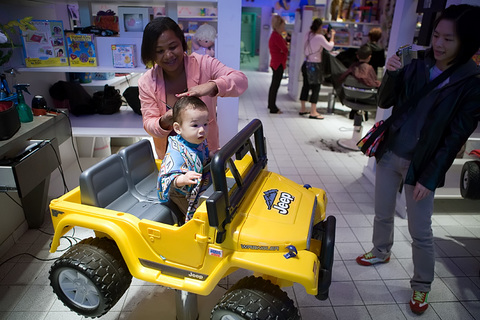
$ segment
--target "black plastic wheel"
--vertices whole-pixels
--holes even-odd
[[[463,198],[468,199],[476,200],[480,199],[480,161],[469,161],[464,163],[461,173],[460,188],[461,194]]]
[[[298,311],[293,302],[284,291],[281,290],[279,286],[272,284],[272,282],[255,276],[251,276],[242,279],[235,284],[222,298],[212,311],[211,316],[211,320],[295,320],[300,319]]]
[[[72,247],[53,264],[50,271],[50,281],[54,292],[67,307],[83,316],[95,318],[104,314],[110,310],[122,296],[130,285],[132,277],[115,242],[106,238],[87,238]]]

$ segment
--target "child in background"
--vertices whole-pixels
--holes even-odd
[[[207,162],[209,155],[206,139],[208,132],[208,120],[209,114],[208,109],[205,103],[197,97],[187,96],[179,99],[175,104],[173,110],[173,128],[177,135],[168,137],[168,146],[160,170],[157,184],[158,196],[161,202],[173,201],[186,216],[185,222],[189,221],[192,217],[198,205],[198,199],[208,186],[210,181],[209,177],[203,174],[203,169]]]
[[[354,62],[340,77],[338,81],[343,82],[349,74],[351,75],[357,80],[363,84],[368,87],[377,88],[380,86],[381,82],[377,79],[377,75],[373,67],[369,63],[372,56],[372,48],[367,44],[363,44],[357,51],[356,55],[358,59],[358,62]]]

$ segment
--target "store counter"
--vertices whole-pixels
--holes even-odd
[[[18,193],[27,222],[30,228],[39,228],[43,223],[47,203],[50,175],[61,163],[58,146],[70,137],[70,126],[66,116],[60,114],[55,116],[44,116],[34,117],[34,121],[27,123],[22,123],[20,129],[11,139],[0,141],[0,192],[14,192]]]

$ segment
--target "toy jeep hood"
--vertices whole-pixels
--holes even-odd
[[[262,183],[259,191],[251,193],[256,196],[250,203],[252,204],[244,211],[248,213],[248,217],[240,228],[237,251],[289,251],[284,248],[290,245],[294,245],[299,249],[306,249],[308,245],[307,241],[310,237],[314,221],[316,206],[316,201],[314,193],[306,193],[304,187],[291,183],[291,181],[275,173],[265,172],[265,174],[261,174],[259,178]],[[260,229],[259,230],[259,226],[264,226]],[[268,242],[264,241],[268,238]]]

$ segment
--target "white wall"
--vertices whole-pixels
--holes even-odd
[[[216,48],[216,54],[218,59],[228,66],[238,70],[240,67],[240,59],[241,17],[241,0],[230,0],[228,1],[219,1],[217,6],[218,12],[218,41],[221,45]],[[217,117],[219,129],[220,141],[220,146],[222,146],[232,138],[238,131],[238,114],[239,98],[218,98],[217,105]]]

